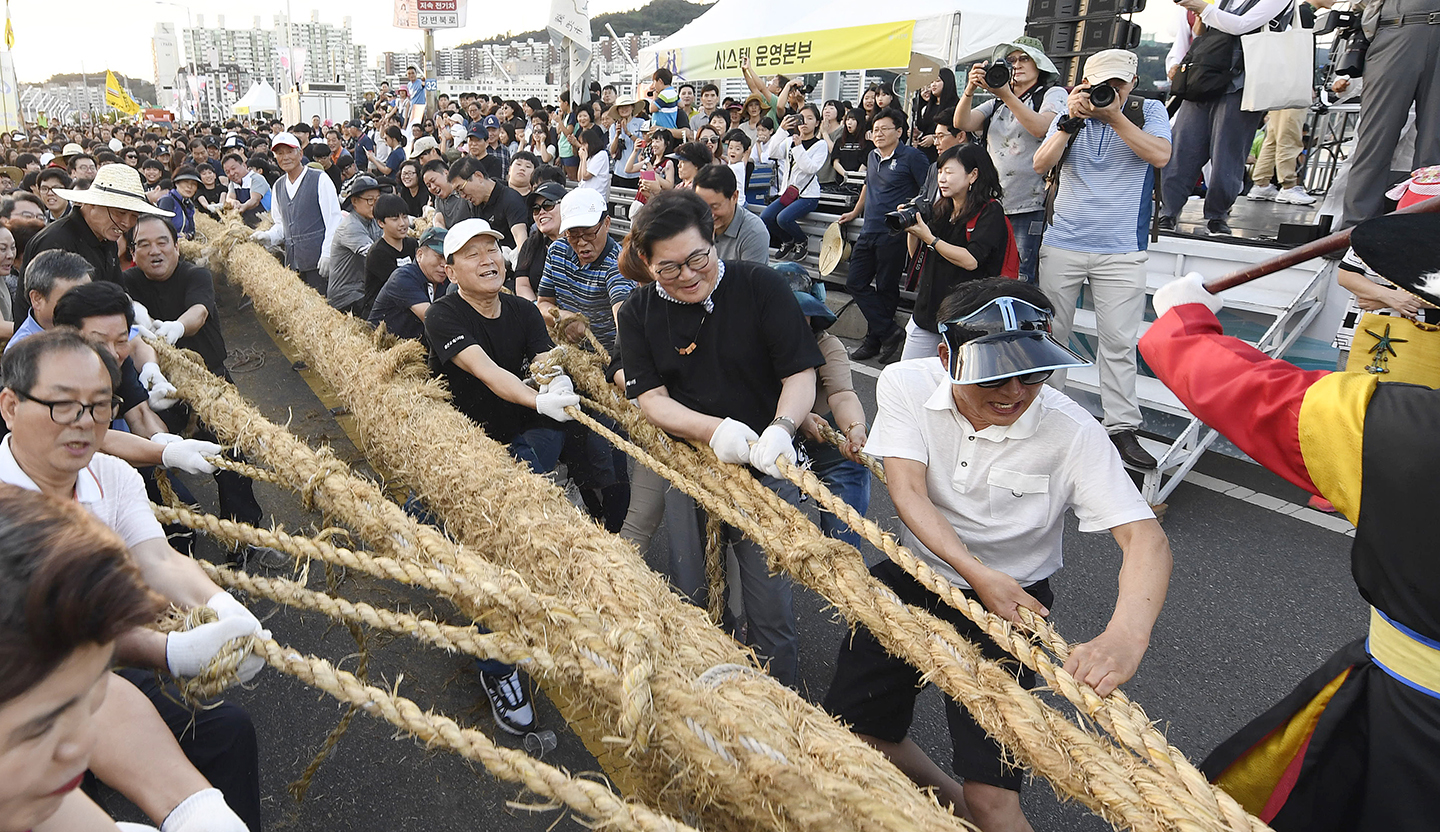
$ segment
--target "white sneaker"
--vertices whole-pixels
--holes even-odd
[[[1310,205],[1316,203],[1316,198],[1306,192],[1304,188],[1298,185],[1279,192],[1275,199],[1278,202],[1299,205]]]
[[[1247,199],[1263,201],[1276,201],[1281,193],[1279,189],[1273,185],[1268,184],[1262,187],[1257,185],[1252,186],[1251,190],[1245,195]]]

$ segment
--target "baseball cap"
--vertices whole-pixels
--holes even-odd
[[[487,221],[477,218],[471,218],[456,224],[453,228],[449,229],[445,237],[442,254],[448,259],[462,248],[472,239],[477,236],[486,235],[494,238],[498,243],[504,238],[501,233],[492,229]]]
[[[1083,78],[1093,85],[1113,79],[1117,79],[1128,82],[1134,79],[1137,73],[1138,59],[1135,53],[1120,49],[1107,49],[1091,56],[1085,61]]]
[[[605,215],[608,206],[605,199],[600,192],[591,188],[577,188],[564,196],[560,204],[561,218],[559,231],[563,233],[571,228],[587,228],[597,225]]]
[[[526,198],[527,206],[533,211],[535,205],[540,199],[556,203],[561,203],[567,195],[566,187],[557,182],[547,181],[530,193]]]
[[[445,242],[447,238],[447,230],[437,226],[431,226],[424,231],[420,236],[418,242],[418,246],[427,247],[438,253],[444,254]]]
[[[501,128],[501,123],[497,116],[493,115],[484,117],[482,124],[485,129],[494,128]]]
[[[80,144],[72,142],[64,145],[60,155],[66,157],[83,154],[85,152]]]
[[[478,124],[473,124],[468,131],[467,137],[488,140],[488,133],[482,125]]]
[[[438,149],[438,144],[435,139],[429,136],[423,136],[413,141],[408,158],[417,158],[427,152]]]
[[[232,135],[226,138],[222,149],[243,148],[244,144],[239,136]]]
[[[270,147],[273,149],[282,145],[293,147],[299,149],[301,145],[297,137],[292,133],[287,131],[276,134],[271,140]]]

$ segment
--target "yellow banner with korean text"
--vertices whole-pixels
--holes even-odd
[[[747,63],[760,75],[780,74],[795,75],[802,73],[909,66],[914,20],[800,33],[793,33],[686,47],[656,52],[656,66],[641,70],[667,67],[680,78],[710,79],[743,76],[741,66]]]

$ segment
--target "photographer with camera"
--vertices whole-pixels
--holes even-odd
[[[1053,335],[1063,344],[1070,338],[1078,294],[1088,280],[1098,323],[1098,365],[1105,427],[1125,463],[1140,469],[1153,469],[1157,462],[1141,447],[1135,434],[1142,421],[1136,390],[1136,345],[1146,303],[1145,274],[1154,170],[1169,161],[1171,129],[1163,103],[1152,99],[1128,100],[1136,82],[1137,56],[1132,52],[1111,48],[1086,59],[1083,82],[1068,96],[1067,115],[1057,116],[1034,158],[1034,171],[1041,175],[1058,166],[1048,225],[1039,257],[1039,285],[1055,307]],[[1052,384],[1064,390],[1064,372],[1052,376]]]
[[[937,311],[942,301],[964,282],[1002,275],[1013,244],[1002,205],[1002,191],[997,170],[986,151],[976,144],[957,144],[943,150],[937,161],[939,197],[932,205],[917,199],[919,210],[913,216],[913,221],[906,229],[913,269],[920,270],[913,316],[907,325],[901,361],[934,356],[941,341]]]
[[[900,280],[906,257],[905,237],[888,228],[887,215],[916,198],[926,178],[930,164],[922,152],[900,142],[906,128],[905,115],[892,108],[885,108],[875,115],[870,126],[871,139],[875,147],[867,157],[867,177],[855,207],[838,218],[842,226],[864,213],[861,233],[852,250],[845,287],[866,319],[867,331],[861,344],[850,356],[856,361],[880,356],[886,362],[899,356],[905,332],[893,319],[899,302]]]
[[[1162,205],[1159,229],[1175,230],[1177,217],[1190,196],[1206,162],[1210,162],[1203,212],[1208,235],[1228,236],[1232,233],[1227,221],[1232,206],[1242,189],[1248,155],[1263,113],[1241,110],[1244,80],[1240,36],[1263,30],[1267,25],[1276,30],[1288,27],[1295,0],[1184,0],[1175,0],[1176,4],[1192,14],[1205,31],[1196,37],[1174,75],[1175,93],[1183,100],[1172,124],[1176,143],[1168,164],[1164,168],[1161,187]],[[1211,90],[1210,77],[1219,79],[1219,88]],[[1182,27],[1177,43],[1188,31]]]
[[[1066,112],[1066,94],[1064,88],[1056,84],[1059,75],[1053,62],[1044,53],[1039,39],[1023,36],[994,48],[989,64],[973,64],[953,117],[953,127],[968,132],[984,132],[983,143],[998,171],[1004,194],[1004,208],[1013,228],[1020,259],[1020,279],[1035,284],[1038,255],[1044,228],[1044,181],[1033,168],[1033,158],[1056,115]],[[981,88],[996,98],[973,108],[973,96]]]

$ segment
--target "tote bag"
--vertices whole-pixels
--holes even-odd
[[[1314,74],[1314,32],[1301,27],[1297,2],[1290,26],[1285,31],[1275,32],[1267,28],[1241,37],[1247,81],[1242,92],[1241,110],[1259,112],[1310,107],[1312,99],[1312,82]]]

